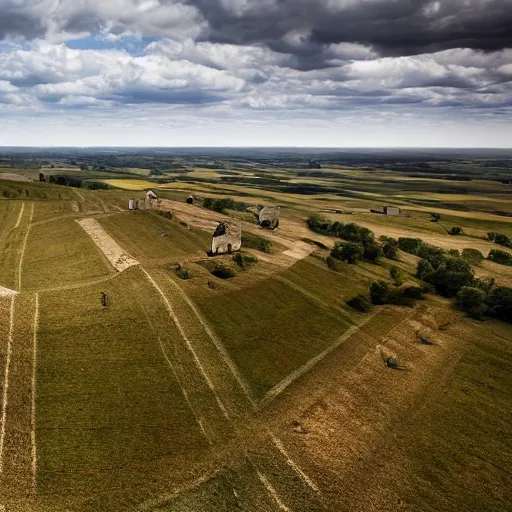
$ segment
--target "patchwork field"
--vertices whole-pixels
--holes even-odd
[[[370,228],[376,236],[415,237],[444,249],[512,250],[487,240],[487,230],[511,235],[511,218],[493,213],[494,209],[508,211],[508,193],[499,182],[461,182],[334,166],[317,171],[282,168],[269,177],[255,164],[246,169],[215,169],[199,166],[168,167],[158,177],[174,176],[172,183],[157,183],[149,170],[132,162],[110,171],[83,171],[120,189],[96,190],[36,182],[35,170],[14,170],[32,181],[0,180],[0,392],[0,511],[73,512],[159,511],[172,512],[222,511],[281,512],[508,510],[512,505],[512,462],[509,425],[512,421],[512,327],[498,320],[467,318],[450,299],[428,292],[423,300],[376,306],[363,313],[346,304],[379,279],[396,291],[389,268],[396,265],[406,286],[422,283],[415,275],[419,257],[399,250],[398,260],[327,263],[331,248],[339,238],[310,230],[305,220],[313,213]],[[236,220],[252,242],[235,255],[208,256],[211,234],[219,222]],[[498,286],[511,286],[512,267],[485,260],[471,267],[476,276],[493,278]],[[275,232],[258,227],[249,205],[280,204],[282,221]],[[152,187],[161,197],[148,211],[127,211],[128,199]],[[387,203],[402,206],[405,215],[391,218],[368,211]],[[222,211],[207,210],[203,197],[239,201]],[[79,175],[81,169],[61,163],[56,169]],[[453,225],[465,229],[461,236],[447,234]],[[389,358],[399,362],[400,371],[387,366]],[[441,213],[440,222],[431,222],[431,212]],[[195,194],[194,205],[184,203],[189,194]],[[456,202],[471,211],[455,210]],[[416,202],[440,201],[434,206]]]

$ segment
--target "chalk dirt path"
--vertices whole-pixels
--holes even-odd
[[[140,263],[128,254],[122,248],[102,227],[97,220],[90,218],[77,220],[78,223],[90,237],[107,258],[115,269],[120,272],[132,266],[138,265]]]

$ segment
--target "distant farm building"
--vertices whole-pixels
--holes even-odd
[[[241,246],[241,227],[239,224],[232,222],[223,222],[218,225],[213,235],[211,243],[211,249],[210,251],[212,255],[229,253],[240,250]]]
[[[258,222],[261,227],[269,229],[275,229],[279,226],[280,212],[280,207],[275,206],[273,207],[264,207],[259,211],[258,218]]]
[[[154,200],[158,199],[158,197],[152,190],[148,190],[146,193],[146,198],[150,200]]]
[[[401,208],[396,207],[384,206],[383,211],[384,214],[387,215],[394,216],[398,216],[402,215],[402,211]]]
[[[139,200],[135,199],[130,199],[128,203],[128,209],[131,210],[138,210],[139,208]]]

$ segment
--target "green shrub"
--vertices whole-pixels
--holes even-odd
[[[203,201],[203,207],[220,213],[224,213],[228,210],[245,211],[250,206],[248,203],[236,201],[230,198],[222,198],[218,199],[210,198],[205,198]]]
[[[395,286],[399,287],[403,284],[404,280],[405,280],[403,271],[398,267],[394,265],[390,267],[389,272],[391,278],[394,282]]]
[[[470,316],[474,318],[481,319],[489,307],[486,304],[486,296],[485,292],[478,288],[466,286],[459,290],[456,296],[456,305]]]
[[[373,263],[377,263],[382,255],[382,251],[381,247],[374,243],[370,243],[364,246],[362,259],[369,262]]]
[[[390,237],[386,237],[379,237],[382,242],[382,251],[385,257],[392,260],[398,260],[398,241]]]
[[[415,238],[399,237],[398,240],[398,247],[405,252],[415,255],[423,242],[420,238]]]
[[[420,300],[424,299],[424,292],[422,287],[414,286],[410,286],[408,287],[404,287],[401,291],[403,296],[407,298],[418,300]]]
[[[257,262],[258,260],[256,257],[249,254],[244,254],[240,252],[238,252],[232,257],[233,261],[237,264],[240,269],[245,270],[247,269],[249,265]]]
[[[416,275],[419,279],[427,281],[428,277],[429,276],[434,273],[434,269],[432,265],[431,265],[429,261],[423,259],[418,262],[417,267]]]
[[[271,241],[265,238],[255,235],[248,233],[244,233],[241,238],[242,244],[243,247],[255,249],[265,253],[271,253],[272,243]]]
[[[494,249],[490,251],[487,259],[494,262],[499,264],[508,266],[512,266],[512,256],[510,253],[500,250]]]
[[[212,275],[222,279],[228,279],[232,278],[236,275],[235,274],[234,270],[230,267],[223,265],[218,265],[210,271]]]
[[[487,299],[488,312],[491,316],[508,322],[512,322],[512,288],[508,287],[497,287],[492,290]]]
[[[371,284],[369,291],[371,302],[376,305],[380,305],[388,303],[389,295],[390,291],[389,286],[386,282],[382,281],[376,281]]]
[[[330,269],[334,271],[339,271],[343,269],[341,260],[334,258],[333,257],[329,255],[326,259],[326,263],[329,268]]]
[[[448,297],[454,297],[461,288],[474,285],[474,275],[468,262],[460,258],[450,258],[445,259],[441,264],[434,272],[423,277],[424,280],[434,285],[439,294]]]
[[[365,313],[369,312],[372,308],[372,304],[370,300],[367,296],[360,294],[350,299],[346,302],[349,306],[361,312]]]
[[[317,214],[312,214],[306,221],[308,227],[313,231],[322,234],[331,234],[332,222],[329,220]]]
[[[451,235],[455,236],[463,234],[463,230],[462,228],[458,226],[455,226],[451,228],[448,233]]]
[[[336,242],[330,254],[333,258],[353,264],[357,263],[358,260],[362,258],[364,251],[364,247],[360,244],[349,242]]]
[[[482,253],[478,250],[473,248],[465,248],[462,252],[462,258],[468,262],[473,265],[478,265],[483,261],[484,257]]]

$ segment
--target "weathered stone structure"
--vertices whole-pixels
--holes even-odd
[[[240,250],[241,246],[241,228],[240,224],[233,222],[222,222],[217,227],[213,235],[211,245],[210,251],[212,255],[229,253]]]
[[[279,226],[280,212],[280,207],[276,206],[271,207],[264,207],[259,211],[258,218],[258,222],[261,227],[269,229],[275,229]]]

